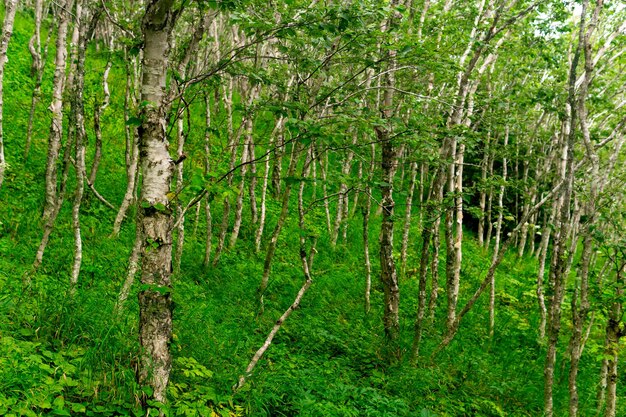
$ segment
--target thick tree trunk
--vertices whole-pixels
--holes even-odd
[[[12,35],[14,18],[17,6],[17,0],[5,0],[5,13],[2,32],[2,36],[0,39],[0,189],[3,182],[6,165],[4,150],[3,117],[3,86],[4,68],[7,61],[7,51],[9,42]]]
[[[168,197],[174,167],[174,163],[169,154],[165,118],[166,105],[162,102],[165,96],[166,76],[170,46],[170,36],[180,11],[173,11],[173,0],[151,0],[147,4],[142,26],[144,40],[141,89],[141,100],[147,104],[142,108],[142,122],[139,129],[140,145],[140,161],[143,180],[140,199],[140,228],[142,235],[141,290],[138,295],[140,316],[139,329],[139,338],[142,351],[138,376],[140,385],[151,387],[151,399],[163,403],[167,400],[167,388],[172,361],[169,347],[172,333],[171,277],[172,271],[172,214]]]

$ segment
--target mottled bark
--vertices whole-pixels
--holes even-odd
[[[109,106],[110,100],[110,92],[108,82],[109,73],[112,67],[112,62],[110,59],[106,65],[103,75],[102,82],[104,96],[102,102],[98,104],[94,112],[95,151],[88,182],[92,185],[94,185],[102,155],[102,135],[101,120],[104,110]]]
[[[100,6],[94,10],[91,20],[87,22],[90,13],[88,7],[82,8],[76,7],[81,10],[81,15],[77,23],[79,32],[76,67],[71,100],[75,123],[75,160],[76,186],[72,211],[72,223],[75,241],[74,260],[70,280],[72,291],[78,282],[82,261],[82,240],[80,222],[80,209],[84,193],[85,173],[85,159],[86,137],[83,93],[84,89],[86,51],[87,43],[94,31],[102,10]]]
[[[579,42],[574,52],[569,71],[568,94],[568,101],[566,105],[567,119],[564,124],[561,168],[562,178],[565,184],[560,197],[560,208],[557,219],[557,226],[554,237],[549,279],[548,315],[547,328],[548,343],[544,368],[544,413],[546,417],[552,417],[554,413],[553,392],[557,345],[561,327],[561,305],[564,298],[566,274],[570,267],[571,258],[567,252],[568,244],[568,238],[575,239],[570,233],[572,229],[571,218],[571,209],[574,175],[574,147],[576,140],[576,119],[577,121],[575,82],[582,44]],[[581,18],[581,33],[582,33],[588,0],[584,3]]]
[[[151,399],[163,403],[167,400],[167,388],[172,361],[169,347],[172,333],[171,277],[172,271],[172,214],[168,194],[170,189],[174,163],[169,154],[165,117],[166,106],[163,100],[165,96],[166,76],[170,46],[170,36],[181,9],[173,10],[173,0],[152,0],[147,3],[142,25],[144,41],[141,88],[141,100],[147,104],[141,110],[141,124],[139,128],[140,148],[140,162],[143,180],[139,204],[142,239],[141,281],[142,288],[138,295],[140,316],[139,325],[139,338],[142,351],[138,376],[139,384],[152,388]]]
[[[70,16],[68,11],[72,8],[73,0],[66,0],[59,3],[58,18],[58,24],[56,45],[55,68],[52,91],[52,101],[49,108],[52,114],[52,118],[48,140],[48,148],[45,177],[45,202],[43,216],[44,221],[48,221],[53,217],[53,213],[57,204],[57,162],[60,153],[63,130],[63,115],[62,111],[66,61],[67,57],[66,40]]]

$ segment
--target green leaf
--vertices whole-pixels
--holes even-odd
[[[133,116],[127,120],[125,124],[128,126],[134,127],[138,127],[141,126],[142,122],[142,121],[140,118]]]

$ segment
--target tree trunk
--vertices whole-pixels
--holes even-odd
[[[104,111],[108,106],[110,102],[110,92],[108,84],[108,79],[110,71],[112,67],[112,62],[110,59],[106,65],[103,75],[102,83],[103,87],[104,96],[103,100],[94,111],[94,130],[96,139],[95,142],[95,151],[93,159],[92,166],[88,180],[91,185],[95,184],[97,174],[102,154],[102,141],[101,118]]]
[[[63,131],[63,95],[65,76],[65,70],[67,57],[66,40],[70,15],[68,10],[72,9],[73,0],[67,0],[60,3],[58,14],[58,25],[56,46],[55,69],[52,93],[52,101],[49,108],[52,113],[52,119],[48,141],[48,149],[45,178],[45,203],[43,217],[44,221],[50,220],[57,204],[57,162],[61,147],[61,142]]]
[[[496,234],[492,262],[493,263],[498,254],[500,247],[501,236],[503,220],[504,208],[503,200],[505,191],[505,185],[507,178],[507,162],[506,153],[508,145],[509,133],[509,128],[507,125],[505,132],[504,145],[503,150],[505,153],[503,160],[502,184],[501,184],[498,196],[498,217],[496,225]],[[490,285],[489,314],[489,336],[492,338],[494,334],[495,320],[495,274],[492,275]],[[526,223],[522,227],[522,231],[524,227]]]
[[[131,111],[131,106],[134,102],[133,87],[133,70],[127,59],[126,72],[126,85],[125,90],[124,113],[125,129],[126,147],[125,151],[127,184],[125,193],[113,225],[112,236],[118,236],[122,223],[131,204],[135,199],[135,189],[137,184],[139,152],[139,142],[136,135],[137,131],[135,127],[130,125],[129,122]],[[136,58],[132,58],[133,62]]]
[[[30,110],[23,156],[26,161],[28,158],[32,140],[33,125],[36,107],[41,97],[41,87],[44,73],[44,69],[48,55],[48,49],[52,33],[52,28],[49,28],[43,51],[41,49],[40,33],[41,29],[41,24],[44,11],[43,8],[43,0],[36,0],[35,11],[35,33],[29,45],[33,61],[31,72],[35,79],[35,85],[33,91]]]
[[[289,199],[291,191],[292,183],[290,182],[286,184],[282,199],[282,205],[280,214],[270,240],[268,246],[264,263],[264,270],[261,282],[258,290],[259,296],[260,309],[259,311],[262,315],[264,308],[264,294],[269,283],[269,277],[271,270],[271,266],[278,242],[279,237],[285,222],[287,218],[288,212]],[[299,141],[293,144],[291,159],[287,174],[288,178],[294,175],[297,163],[297,157],[300,148]]]
[[[162,101],[165,96],[166,76],[170,46],[170,36],[181,9],[173,10],[173,0],[149,0],[142,23],[144,40],[141,89],[141,101],[147,104],[141,109],[142,121],[139,129],[140,145],[140,162],[143,180],[140,198],[140,227],[142,239],[142,270],[141,277],[142,289],[139,293],[139,338],[142,351],[138,376],[140,385],[150,387],[152,391],[150,398],[163,404],[167,399],[167,388],[172,361],[169,347],[172,333],[171,277],[172,271],[172,214],[168,197],[174,167],[174,163],[169,154],[165,117],[166,104]]]
[[[405,216],[403,230],[401,252],[401,276],[406,276],[406,269],[408,246],[413,202],[413,198],[417,176],[417,162],[412,162],[410,166],[410,175],[409,186],[405,208]]]
[[[75,120],[75,159],[76,187],[72,212],[72,223],[74,231],[75,243],[74,261],[70,281],[72,291],[74,290],[78,280],[82,262],[82,242],[80,222],[80,209],[84,193],[85,171],[85,145],[86,140],[83,93],[84,89],[86,50],[88,40],[91,38],[101,12],[102,8],[98,7],[94,12],[90,22],[86,21],[89,14],[88,7],[82,8],[76,7],[82,11],[77,24],[79,28],[79,36],[77,48],[77,58],[72,101]]]
[[[209,95],[205,93],[205,124],[204,147],[205,154],[204,157],[204,170],[205,176],[208,176],[211,170],[211,142],[210,138],[211,118],[211,111]],[[212,246],[212,225],[211,202],[207,196],[205,208],[206,224],[206,237],[205,250],[203,264],[205,268],[209,266]]]

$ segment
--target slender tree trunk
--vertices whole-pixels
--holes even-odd
[[[126,73],[127,77],[126,82],[124,108],[125,132],[126,144],[125,152],[127,184],[125,194],[115,219],[113,226],[112,234],[114,237],[118,235],[123,221],[130,206],[135,199],[135,191],[138,181],[139,142],[137,136],[137,129],[129,124],[131,106],[134,101],[132,76],[133,71],[127,60]]]
[[[242,95],[248,95],[247,102],[247,106],[249,110],[248,114],[244,118],[241,129],[243,129],[245,138],[242,149],[241,164],[241,181],[235,207],[235,218],[229,244],[230,249],[234,247],[238,238],[243,218],[243,202],[246,186],[246,178],[253,161],[254,155],[250,153],[253,149],[253,115],[251,110],[253,102],[259,90],[255,87],[251,87],[247,81],[245,81]],[[250,184],[250,190],[256,185]],[[254,197],[254,191],[251,191],[251,197]],[[256,209],[251,209],[252,211],[256,214]],[[251,175],[256,175],[256,171]],[[251,207],[253,206],[251,200]]]
[[[236,133],[234,132],[233,117],[233,81],[231,77],[228,84],[224,86],[224,104],[227,113],[228,131],[228,148],[231,150],[229,168],[229,172],[233,172],[237,156],[237,150],[242,129],[240,127]],[[222,220],[217,245],[213,259],[213,266],[217,266],[219,259],[224,248],[229,223],[231,204],[230,197],[226,196],[223,201],[223,207]],[[229,173],[227,181],[227,186],[232,188],[233,175]]]
[[[432,241],[433,253],[431,259],[431,291],[429,301],[429,312],[430,320],[434,322],[435,309],[436,309],[439,287],[438,281],[439,273],[439,258],[440,236],[440,217],[437,217],[433,224]]]
[[[264,310],[264,294],[269,283],[269,277],[271,270],[271,265],[277,248],[278,240],[288,214],[289,199],[291,190],[291,182],[288,182],[285,187],[282,198],[282,205],[280,214],[270,240],[268,246],[264,263],[264,270],[260,286],[258,290],[260,306],[260,315]],[[299,152],[299,142],[296,142],[293,146],[292,153],[287,175],[288,177],[292,177],[294,175],[297,163],[297,156]]]
[[[347,190],[348,188],[346,183],[342,181],[339,189],[337,203],[336,214],[334,224],[331,235],[331,246],[336,246],[337,241],[341,225],[346,219],[346,212],[348,201]],[[354,156],[354,152],[350,149],[343,163],[341,173],[343,178],[349,175],[352,165],[352,160]],[[353,134],[352,146],[356,145],[357,135],[355,131]]]
[[[326,223],[328,234],[332,237],[333,233],[333,229],[331,225],[331,220],[329,202],[328,194],[327,189],[327,170],[329,169],[328,152],[324,152],[323,157],[319,157],[319,163],[322,179],[322,183],[323,201],[326,219]]]
[[[395,203],[393,197],[393,188],[394,174],[396,170],[398,154],[391,137],[392,130],[391,119],[393,115],[393,99],[395,83],[394,69],[396,62],[396,51],[392,49],[386,52],[389,67],[384,76],[383,86],[384,90],[380,109],[387,126],[377,126],[375,130],[382,150],[381,169],[381,201],[382,217],[380,237],[380,258],[381,278],[384,294],[384,308],[383,321],[385,333],[388,340],[395,344],[399,336],[399,292],[398,279],[393,252],[394,248],[393,240],[394,232],[394,211]],[[392,14],[385,25],[384,31],[389,31],[395,23],[395,7],[398,1],[392,0],[390,4]]]
[[[127,272],[126,277],[118,295],[118,299],[115,308],[116,312],[119,314],[124,308],[125,303],[128,298],[130,291],[135,280],[135,277],[140,265],[141,250],[143,245],[142,235],[140,226],[141,224],[140,213],[139,211],[136,218],[135,237],[134,244],[129,257]]]
[[[484,155],[481,164],[481,185],[479,201],[480,215],[478,223],[477,235],[478,239],[478,246],[484,247],[486,211],[486,204],[487,192],[486,188],[487,176],[489,165],[490,155],[489,157],[490,147],[489,149],[490,142],[489,140],[490,136],[488,132],[484,151]]]
[[[401,276],[406,276],[406,268],[409,237],[414,193],[417,176],[417,162],[412,162],[410,166],[410,175],[409,186],[406,203],[404,225],[403,230],[401,252]]]
[[[305,233],[305,218],[303,202],[303,192],[305,183],[301,182],[298,198],[299,225],[301,230],[300,237],[300,245],[299,252],[304,275],[304,282],[297,294],[293,302],[276,322],[263,344],[257,351],[248,365],[244,374],[240,376],[238,382],[233,388],[236,391],[243,387],[247,379],[251,376],[254,369],[264,354],[270,346],[275,336],[292,312],[298,308],[304,295],[313,282],[311,274],[311,269],[315,252],[315,240],[311,246],[310,255],[307,257]],[[303,177],[307,177],[310,169],[311,157],[307,157],[303,171]],[[290,185],[286,185],[285,195],[289,191]],[[312,148],[309,152],[312,152]]]
[[[552,206],[550,217],[550,219],[543,228],[542,234],[542,238],[539,249],[539,258],[538,263],[539,265],[537,279],[537,291],[536,289],[539,311],[540,315],[539,332],[538,336],[540,341],[545,340],[547,320],[547,309],[545,299],[545,286],[544,282],[546,261],[547,257],[549,244],[552,231],[552,225],[555,219],[556,213],[558,210],[558,202],[556,199]]]
[[[3,124],[3,86],[4,68],[7,61],[7,51],[9,42],[12,35],[14,18],[17,6],[17,0],[5,0],[5,13],[2,32],[2,36],[0,39],[0,189],[2,186],[6,165],[4,150],[4,136],[2,122]]]
[[[95,143],[95,151],[88,182],[92,185],[94,185],[102,155],[102,139],[101,118],[104,111],[109,105],[110,101],[110,92],[108,84],[108,79],[110,71],[112,67],[112,62],[110,59],[106,65],[103,75],[103,80],[102,80],[104,96],[103,101],[98,105],[94,111],[94,121]]]
[[[58,18],[58,25],[56,46],[55,69],[52,92],[52,101],[49,108],[52,113],[52,119],[48,141],[48,152],[45,177],[45,203],[43,216],[44,221],[48,221],[53,215],[54,208],[57,204],[57,162],[61,147],[61,142],[63,131],[63,115],[62,111],[63,103],[63,95],[65,76],[66,59],[67,55],[66,40],[70,16],[69,12],[72,8],[73,0],[62,1],[59,5]]]
[[[267,192],[270,175],[270,156],[269,150],[264,162],[264,171],[263,180],[261,188],[261,195],[260,210],[258,222],[258,227],[255,236],[255,249],[256,253],[260,252],[261,243],[265,225],[266,217],[266,206]],[[270,148],[275,144],[276,136],[281,133],[284,121],[284,119],[281,115],[278,119],[269,141],[268,148]]]
[[[584,346],[583,329],[586,322],[590,307],[589,296],[589,274],[592,258],[594,242],[591,229],[596,227],[596,201],[598,197],[599,185],[599,158],[592,143],[587,116],[586,100],[591,79],[594,68],[593,63],[590,39],[598,23],[599,15],[603,5],[603,0],[597,0],[595,8],[586,31],[578,41],[582,42],[585,61],[585,74],[579,91],[578,108],[579,121],[587,154],[592,166],[589,178],[589,198],[585,205],[585,211],[587,215],[586,225],[588,229],[584,235],[582,253],[580,258],[579,281],[572,297],[571,307],[572,323],[572,333],[570,345],[570,366],[568,382],[570,395],[569,404],[569,417],[578,417],[579,405],[579,397],[577,383],[577,378],[582,351]],[[578,300],[578,293],[580,293],[580,300]]]
[[[179,203],[176,208],[177,223],[178,225],[176,229],[176,243],[174,252],[173,267],[175,274],[179,274],[180,272],[185,235],[185,230],[184,226],[185,220],[181,205]],[[184,128],[183,118],[181,114],[176,122],[177,135],[177,154],[181,159],[184,154],[184,148],[186,140],[186,136]],[[184,163],[182,160],[175,166],[174,173],[176,180],[176,195],[179,195],[183,191],[184,169]]]
[[[73,4],[73,0],[69,0],[59,6],[59,18],[57,36],[57,52],[55,60],[56,67],[53,82],[53,95],[52,102],[49,108],[52,113],[52,118],[48,142],[48,151],[45,178],[45,199],[43,215],[44,228],[42,238],[35,257],[32,270],[36,271],[43,261],[43,256],[64,198],[72,142],[68,136],[60,185],[58,185],[57,161],[59,157],[63,132],[63,115],[62,111],[66,56],[66,38],[69,21],[69,10]],[[27,277],[24,284],[29,285],[31,278]]]
[[[364,255],[365,277],[365,282],[364,303],[365,313],[369,314],[371,307],[370,297],[371,293],[371,264],[369,248],[369,221],[371,213],[371,199],[372,201],[370,183],[374,174],[376,151],[376,147],[373,143],[371,146],[371,156],[367,182],[364,190],[365,198],[362,209],[363,219],[363,237]]]
[[[493,200],[493,195],[494,189],[491,184],[488,189],[487,200],[486,223],[487,229],[483,246],[487,249],[489,249],[491,243],[491,239],[493,228],[492,216]],[[494,158],[491,158],[489,164],[489,178],[493,177],[493,170]]]
[[[556,358],[557,345],[560,333],[561,319],[561,305],[564,298],[566,273],[569,269],[571,258],[567,252],[567,238],[576,239],[569,234],[573,226],[571,222],[571,209],[574,173],[574,147],[576,136],[575,128],[577,115],[575,104],[575,91],[576,69],[579,61],[581,44],[579,43],[574,54],[570,68],[567,109],[568,119],[565,124],[564,133],[562,160],[562,169],[565,186],[562,192],[557,230],[554,240],[549,279],[550,289],[547,332],[548,336],[548,343],[544,371],[545,384],[544,389],[544,413],[546,417],[552,417],[554,413],[553,397],[554,373]],[[581,20],[581,33],[586,9],[584,4]]]
[[[498,198],[498,217],[496,225],[496,234],[492,260],[492,264],[499,253],[503,221],[504,207],[503,201],[505,190],[505,184],[507,180],[507,160],[506,155],[503,158],[502,185],[501,183]],[[495,325],[495,274],[493,274],[491,278],[490,287],[489,312],[489,334],[490,338],[493,338]],[[508,145],[509,133],[509,128],[507,125],[505,132],[504,144],[503,151],[506,153]]]
[[[209,95],[205,93],[205,124],[204,147],[205,154],[204,159],[204,170],[205,176],[208,176],[211,170],[211,142],[210,138],[211,118],[211,111]],[[203,264],[205,268],[209,266],[210,262],[212,243],[212,225],[211,202],[207,196],[205,205],[206,227],[206,239],[204,259]]]
[[[29,45],[33,45],[30,49],[33,57],[33,63],[31,73],[35,79],[35,84],[32,95],[31,104],[23,157],[26,161],[29,155],[32,139],[33,126],[36,106],[41,97],[41,89],[43,78],[45,65],[47,61],[49,45],[53,29],[49,28],[43,51],[41,49],[40,35],[41,23],[44,11],[42,6],[43,0],[36,0],[35,13],[35,33]]]
[[[86,49],[88,40],[92,35],[102,10],[100,6],[95,10],[88,25],[87,19],[89,15],[89,8],[85,7],[84,9],[80,8],[81,15],[77,24],[79,27],[79,36],[77,48],[77,58],[72,101],[75,120],[75,157],[76,187],[72,212],[72,223],[74,231],[75,243],[74,261],[70,281],[72,292],[75,288],[79,277],[82,261],[82,240],[80,222],[80,209],[84,193],[85,171],[85,146],[86,139],[83,92],[84,88]]]

